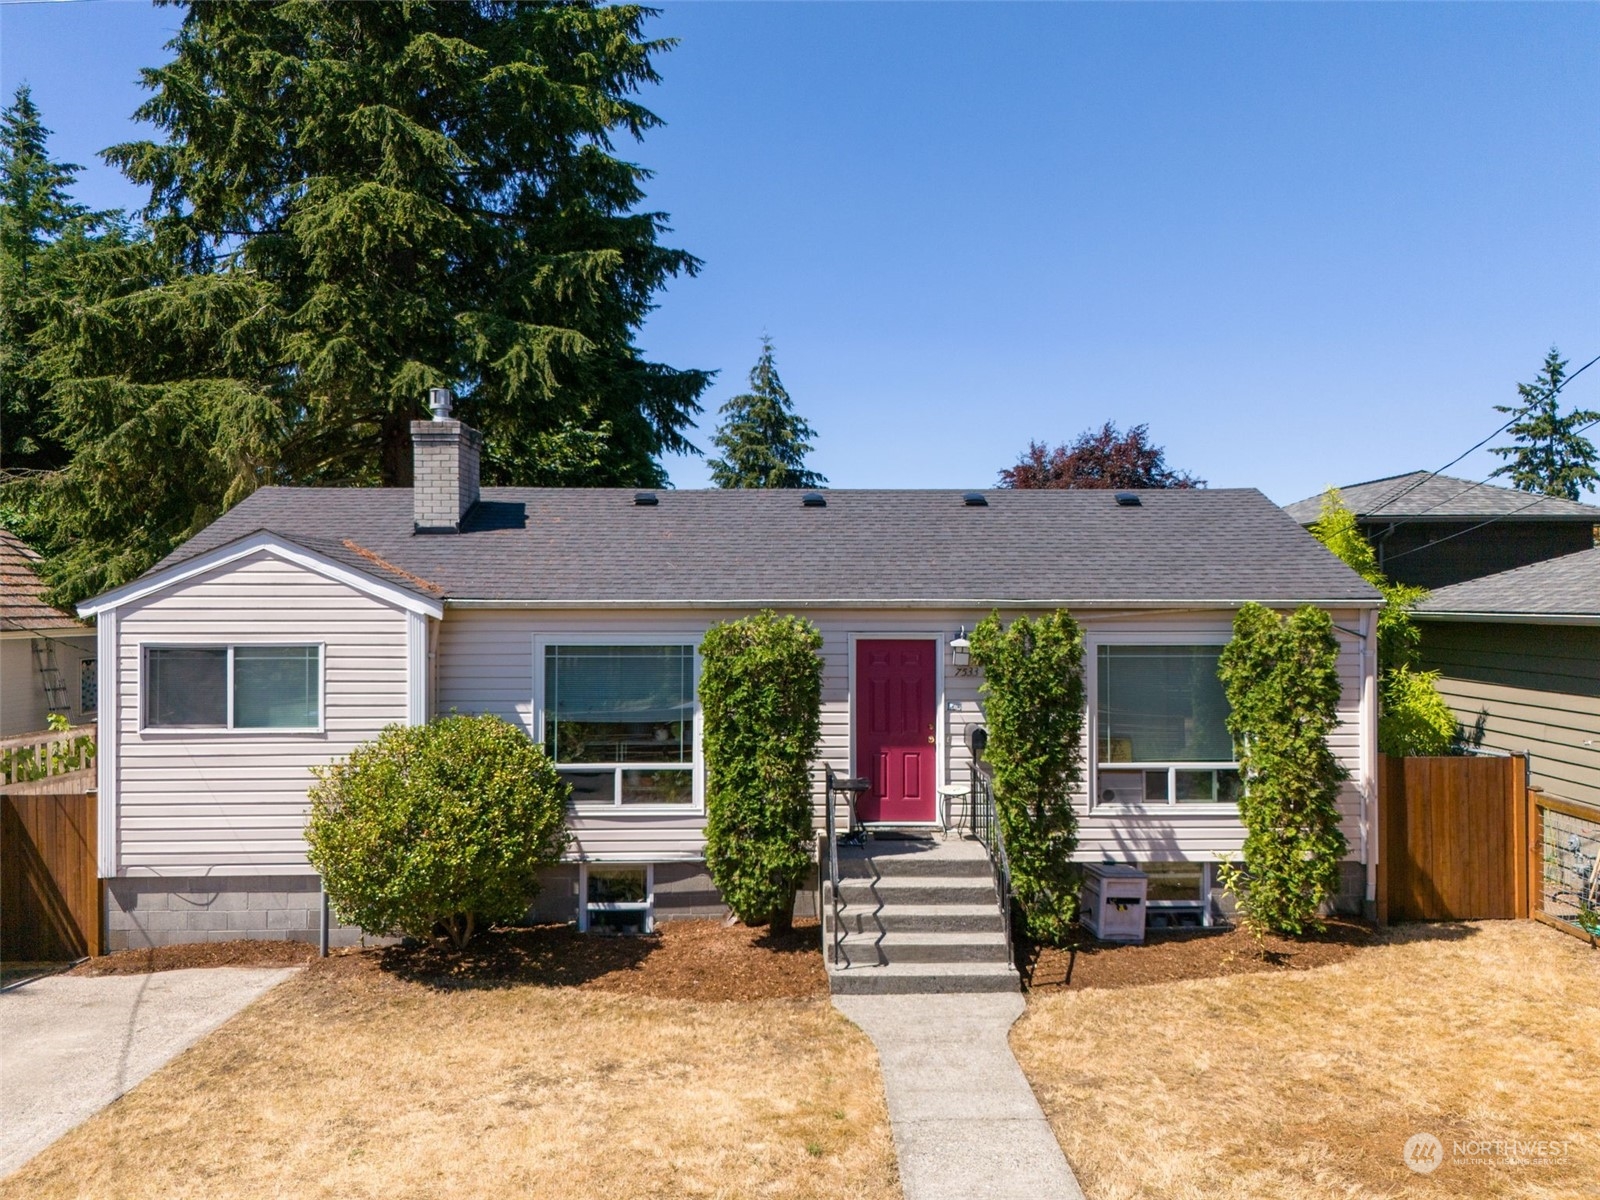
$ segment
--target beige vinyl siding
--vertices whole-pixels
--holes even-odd
[[[407,613],[348,586],[262,551],[119,608],[118,726],[121,736],[117,781],[119,870],[121,874],[171,876],[308,874],[303,837],[312,767],[332,761],[407,716]],[[324,644],[322,733],[140,731],[141,645],[234,645],[253,643]]]
[[[534,637],[615,635],[699,638],[710,624],[744,612],[633,611],[624,613],[451,607],[439,632],[435,711],[492,712],[512,720],[534,737]],[[963,625],[969,632],[983,612],[908,610],[903,612],[817,610],[805,612],[825,636],[821,760],[842,774],[852,772],[849,692],[851,635],[871,637],[939,635],[942,683],[939,783],[967,784],[972,766],[964,737],[969,726],[982,723],[978,676],[958,674],[949,660],[948,642]],[[1238,851],[1243,830],[1232,811],[1135,815],[1090,810],[1086,791],[1078,797],[1081,823],[1080,859],[1211,859]],[[572,816],[573,857],[659,861],[699,858],[703,853],[703,815],[596,815],[585,811]],[[1342,724],[1333,739],[1334,750],[1353,776],[1340,797],[1351,857],[1360,857],[1363,802],[1361,647],[1356,634],[1341,631]],[[1158,612],[1117,616],[1084,612],[1077,615],[1091,636],[1167,632],[1226,642],[1232,613]],[[815,818],[820,828],[826,818],[821,769],[816,772]],[[1351,631],[1360,629],[1360,612],[1335,612],[1336,623]],[[957,823],[965,819],[965,802],[957,799],[948,816]]]

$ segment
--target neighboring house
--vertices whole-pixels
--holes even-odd
[[[1440,672],[1439,689],[1469,731],[1482,719],[1485,747],[1529,753],[1531,783],[1563,798],[1600,804],[1600,549],[1593,549],[1434,591],[1419,607],[1423,666]]]
[[[808,616],[824,633],[823,741],[817,773],[817,821],[824,820],[821,764],[874,779],[861,819],[928,831],[959,822],[972,765],[966,733],[982,720],[979,672],[956,643],[984,616],[1069,608],[1086,629],[1090,729],[1080,806],[1082,860],[1165,864],[1161,892],[1207,904],[1214,863],[1239,851],[1238,781],[1215,664],[1240,603],[1324,606],[1337,624],[1344,695],[1334,749],[1352,776],[1340,800],[1350,849],[1343,899],[1353,907],[1374,898],[1375,592],[1255,490],[1091,491],[663,491],[478,488],[479,435],[455,421],[415,422],[415,489],[261,489],[138,580],[80,606],[99,621],[102,696],[100,847],[110,946],[248,936],[316,937],[318,889],[302,840],[311,767],[336,759],[389,725],[456,711],[498,713],[547,747],[573,788],[571,862],[549,874],[538,916],[641,926],[659,917],[723,911],[703,864],[704,795],[697,647],[709,624],[769,607]]]
[[[1595,531],[1600,522],[1600,507],[1532,494],[1505,487],[1419,471],[1339,488],[1344,501],[1356,516],[1362,533],[1373,543],[1381,569],[1394,581],[1435,589],[1595,547]],[[1322,498],[1319,494],[1287,506],[1286,512],[1307,527],[1318,519]]]
[[[0,528],[0,738],[46,730],[50,714],[61,714],[74,724],[95,720],[97,705],[96,635],[92,627],[43,601],[45,587],[35,569],[40,557],[8,531]]]

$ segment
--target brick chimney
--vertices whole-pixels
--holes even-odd
[[[449,389],[433,388],[428,391],[433,420],[411,422],[414,457],[414,524],[416,533],[458,533],[463,520],[479,497],[479,471],[482,434],[451,417],[452,397]]]

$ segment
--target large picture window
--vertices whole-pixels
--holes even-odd
[[[1241,780],[1226,724],[1229,708],[1217,668],[1223,647],[1215,645],[1101,645],[1097,650],[1096,801],[1103,804],[1201,804],[1236,803]]]
[[[213,646],[146,647],[144,653],[144,728],[156,729],[317,730],[321,724],[321,647],[316,645],[276,646]]]
[[[547,753],[570,784],[575,804],[626,806],[685,806],[694,804],[695,649],[692,645],[597,645],[565,644],[544,647],[543,738]]]

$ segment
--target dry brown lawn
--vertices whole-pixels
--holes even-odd
[[[1308,971],[1281,971],[1117,989],[1035,992],[1012,1036],[1013,1046],[1090,1200],[1322,1197],[1591,1197],[1600,1195],[1600,953],[1572,938],[1531,922],[1398,927],[1348,961]],[[1566,1154],[1507,1163],[1458,1161],[1454,1143],[1544,1139],[1566,1142]],[[1403,1144],[1420,1131],[1442,1140],[1442,1163],[1431,1176],[1413,1173],[1402,1160]],[[1470,1158],[1500,1159],[1496,1148],[1478,1146]]]
[[[249,1197],[432,1198],[479,1197],[898,1197],[897,1173],[876,1057],[870,1041],[818,997],[712,1002],[503,981],[490,986],[443,986],[380,969],[371,955],[309,969],[264,998],[1,1184],[3,1200],[95,1197],[224,1200]]]

